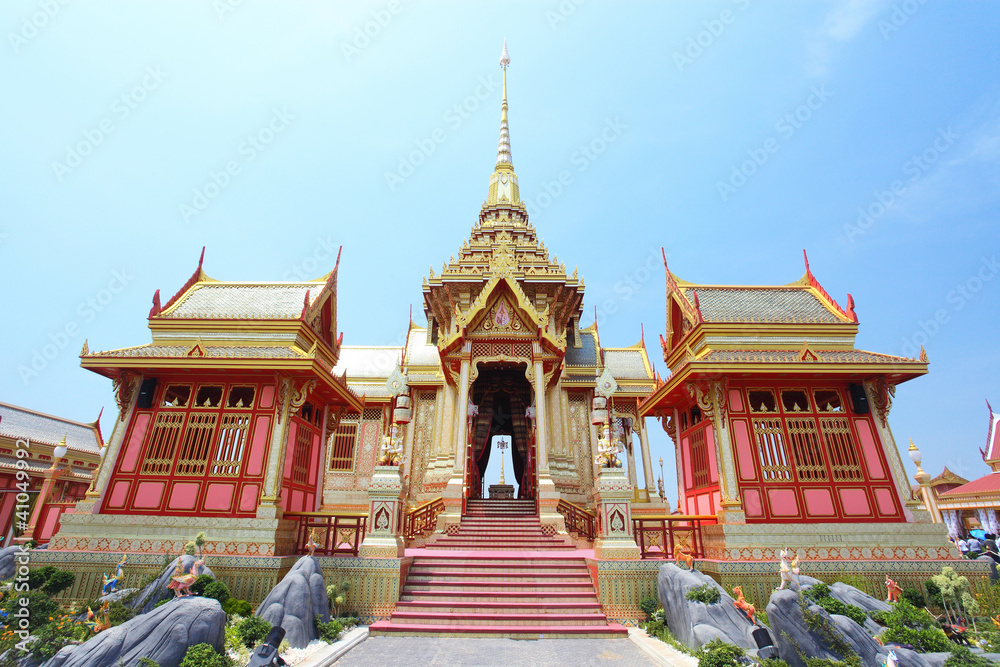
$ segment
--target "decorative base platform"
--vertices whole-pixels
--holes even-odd
[[[514,486],[505,484],[489,485],[489,499],[503,499],[508,500],[514,498]]]

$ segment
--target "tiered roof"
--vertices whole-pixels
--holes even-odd
[[[923,350],[919,359],[876,353],[857,349],[854,345],[858,327],[853,298],[848,295],[846,308],[842,308],[825,290],[813,274],[806,257],[804,275],[793,283],[769,286],[742,286],[697,284],[679,279],[667,268],[665,254],[667,334],[660,337],[663,356],[672,375],[644,403],[643,411],[648,414],[665,401],[685,400],[684,384],[693,380],[717,378],[735,372],[743,376],[807,373],[813,377],[857,376],[863,378],[882,376],[893,385],[927,373],[927,357]]]
[[[317,377],[323,381],[317,390],[331,400],[360,407],[360,399],[350,392],[343,377],[335,374],[341,343],[336,328],[336,305],[337,265],[330,273],[311,281],[267,282],[224,282],[209,277],[203,270],[204,248],[197,268],[181,288],[164,304],[156,290],[148,319],[152,340],[150,344],[92,353],[85,341],[80,365],[109,378],[118,379],[122,372],[147,373],[172,369],[182,369],[275,371],[301,377]]]

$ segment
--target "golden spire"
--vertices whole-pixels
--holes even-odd
[[[505,204],[512,205],[520,205],[519,190],[517,180],[512,163],[509,134],[506,71],[510,61],[505,40],[500,60],[500,65],[503,70],[503,95],[501,109],[501,123],[496,166],[490,180],[489,194],[486,204],[492,206]]]

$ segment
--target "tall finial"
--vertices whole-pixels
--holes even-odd
[[[521,203],[517,180],[512,163],[509,133],[506,72],[510,59],[505,39],[499,63],[503,71],[503,93],[501,111],[501,123],[496,165],[490,180],[490,188],[486,203],[488,206],[507,205],[517,206]]]
[[[498,149],[497,164],[498,168],[501,164],[512,165],[509,137],[508,119],[507,115],[508,111],[506,77],[506,68],[511,64],[505,39],[500,61],[500,65],[503,70],[503,90],[501,124],[500,137]]]

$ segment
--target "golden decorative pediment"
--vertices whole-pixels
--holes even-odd
[[[498,335],[531,336],[535,334],[534,327],[523,319],[514,303],[505,295],[501,295],[487,308],[470,331],[470,335],[484,335],[493,336]]]

